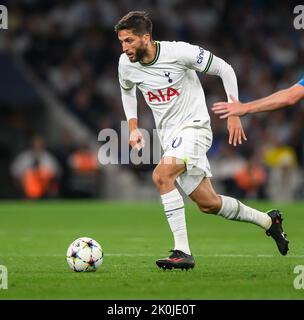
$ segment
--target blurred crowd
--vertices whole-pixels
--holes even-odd
[[[240,101],[247,101],[261,97],[297,82],[304,74],[303,55],[304,43],[303,32],[293,29],[293,8],[290,2],[251,0],[246,1],[232,0],[197,1],[193,0],[146,0],[142,1],[130,0],[11,0],[2,2],[8,6],[9,16],[9,31],[0,35],[1,49],[11,50],[15,53],[21,55],[38,76],[65,104],[69,110],[97,135],[100,130],[106,128],[114,128],[120,131],[120,121],[125,120],[120,97],[120,91],[117,76],[117,66],[121,48],[113,29],[119,18],[131,10],[144,10],[149,12],[154,25],[153,30],[155,40],[179,40],[200,45],[231,64],[237,75],[239,87]],[[304,132],[304,109],[298,104],[291,109],[248,116],[242,120],[249,141],[237,148],[228,145],[226,122],[211,115],[214,140],[209,156],[214,177],[222,182],[223,191],[240,197],[267,198],[290,201],[303,198]],[[226,99],[222,84],[218,77],[200,75],[209,108],[214,102]],[[154,122],[150,111],[146,108],[143,98],[138,95],[140,126],[150,130],[154,129]],[[133,166],[132,170],[140,176],[142,172],[152,170],[152,166]],[[52,192],[56,191],[53,175],[45,174],[52,183]],[[50,158],[57,176],[60,176],[60,171]]]
[[[65,147],[64,150],[50,148],[46,146],[46,142],[42,136],[36,135],[32,137],[29,146],[15,157],[11,164],[10,170],[15,182],[16,188],[19,192],[20,196],[30,199],[51,199],[59,197],[78,198],[89,198],[101,196],[98,194],[100,179],[100,175],[99,166],[96,155],[90,149],[86,143],[70,149]]]

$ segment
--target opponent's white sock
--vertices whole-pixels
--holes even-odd
[[[227,219],[241,221],[249,222],[260,226],[266,230],[270,228],[272,221],[270,217],[265,213],[249,207],[245,205],[238,200],[233,198],[221,195],[222,201],[222,206],[218,214],[218,215],[222,216]]]
[[[174,250],[178,250],[182,251],[187,254],[191,254],[189,246],[186,225],[185,216],[185,212],[183,199],[178,190],[175,189],[165,194],[161,195],[162,202],[164,206],[165,213],[167,217],[168,222],[174,237],[175,245]]]

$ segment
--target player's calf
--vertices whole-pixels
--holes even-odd
[[[196,203],[200,210],[201,211],[208,214],[216,214],[220,211],[222,203],[221,200],[220,196],[216,193],[213,187],[209,178],[204,178],[196,189],[190,194],[190,198]]]
[[[209,214],[216,214],[220,211],[221,205],[221,201],[219,197],[217,196],[213,196],[208,199],[200,200],[196,202],[201,212]]]

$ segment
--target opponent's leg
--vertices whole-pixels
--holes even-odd
[[[249,222],[257,225],[261,227],[265,230],[267,235],[271,236],[275,240],[279,250],[282,255],[286,255],[288,248],[288,242],[282,228],[282,222],[281,213],[277,210],[272,210],[266,213],[257,210],[247,206],[238,200],[231,197],[221,195],[217,195],[213,188],[209,178],[204,178],[198,187],[190,194],[190,198],[195,201],[202,212],[216,214],[230,220]]]
[[[162,201],[167,219],[174,238],[174,243],[175,243],[173,252],[171,256],[167,258],[161,259],[156,262],[158,266],[167,269],[178,268],[194,268],[194,260],[191,254],[189,246],[186,225],[184,204],[183,199],[179,192],[175,186],[175,180],[185,169],[185,165],[181,160],[171,157],[164,157],[155,169],[152,178],[161,196]]]

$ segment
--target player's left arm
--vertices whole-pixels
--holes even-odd
[[[233,69],[229,64],[219,57],[215,56],[211,53],[209,53],[209,60],[210,60],[208,68],[205,72],[208,74],[213,75],[219,76],[222,80],[223,84],[227,97],[228,102],[232,101],[231,100],[231,96],[238,97],[238,88],[236,75]],[[242,144],[242,139],[247,140],[246,136],[244,131],[239,116],[230,116],[227,121],[227,125],[229,133],[229,144],[233,144],[235,146],[238,144]]]
[[[177,57],[177,62],[186,67],[198,71],[213,75],[219,76],[222,80],[228,101],[231,101],[230,95],[238,98],[238,88],[236,75],[232,67],[222,59],[217,57],[207,50],[206,50],[201,47],[184,42],[177,42],[175,50]],[[235,116],[229,117],[227,122],[229,133],[229,143],[235,146],[242,143],[242,139],[247,140],[239,117]]]

